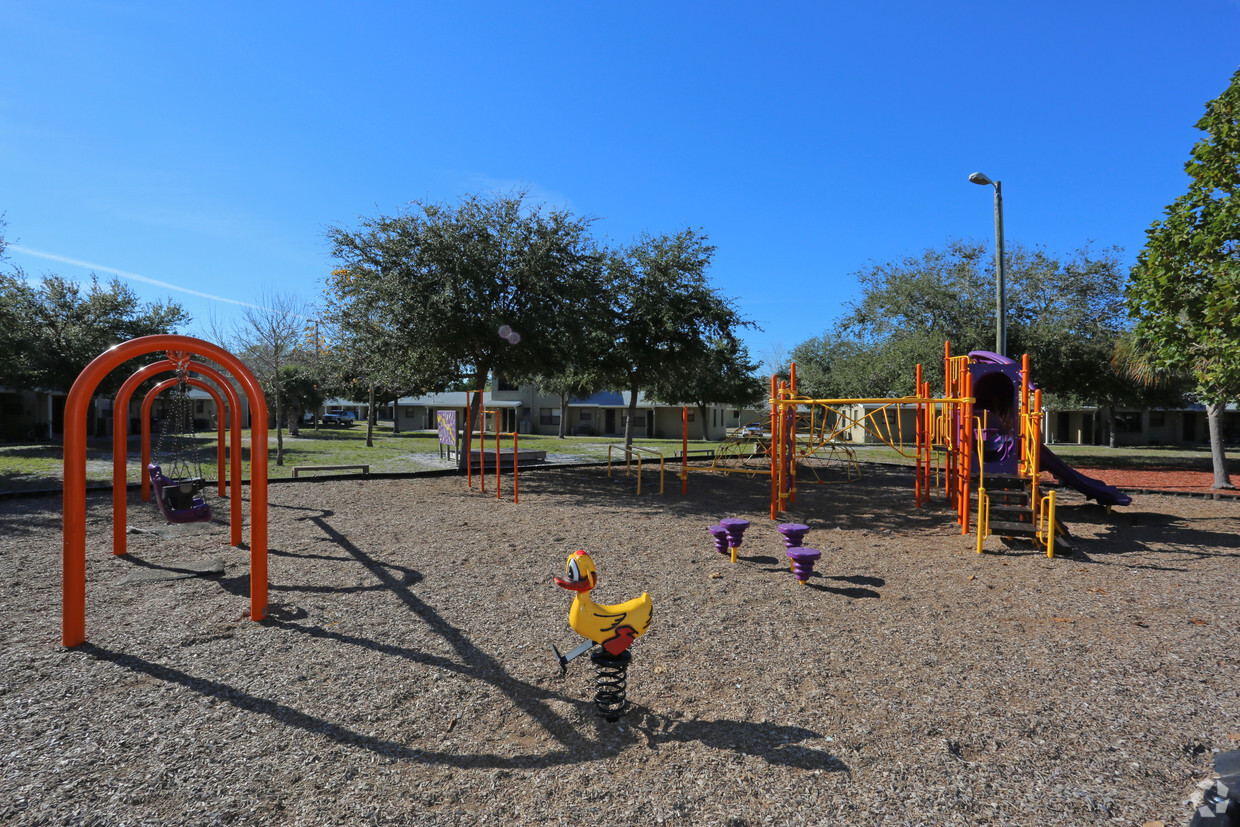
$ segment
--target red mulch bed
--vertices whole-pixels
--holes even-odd
[[[1214,478],[1212,472],[1174,469],[1150,469],[1130,470],[1077,467],[1080,472],[1130,493],[1143,491],[1208,495],[1215,495],[1219,498],[1240,498],[1240,490],[1219,490],[1211,488]],[[1052,481],[1050,474],[1042,474],[1045,480]]]

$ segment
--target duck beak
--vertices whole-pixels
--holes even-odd
[[[580,592],[589,591],[591,587],[588,579],[572,580],[557,576],[554,578],[556,585],[569,590]]]

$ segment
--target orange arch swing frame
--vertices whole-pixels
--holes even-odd
[[[127,416],[114,420],[113,445],[113,554],[118,556],[126,554],[127,491],[126,478],[128,423]],[[115,397],[114,410],[127,412],[133,392],[142,382],[158,374],[177,370],[177,362],[169,359],[153,363],[139,369],[124,382]],[[141,488],[143,501],[149,500],[149,476],[145,470],[150,458],[149,413],[154,391],[145,398],[142,410],[142,461]],[[230,515],[230,546],[240,546],[242,542],[242,509],[239,483],[232,491]],[[205,365],[193,362],[191,370],[213,379],[224,388],[233,410],[240,410],[239,399],[232,387],[219,372]],[[232,480],[241,480],[241,439],[239,421],[235,416],[232,431]],[[219,480],[222,494],[223,477],[221,473]]]
[[[252,620],[262,620],[267,614],[267,450],[268,428],[266,403],[257,380],[241,361],[218,345],[197,338],[173,334],[160,334],[131,340],[115,346],[96,357],[75,380],[66,400],[64,419],[64,465],[62,583],[62,644],[69,648],[85,642],[86,417],[90,400],[101,381],[114,369],[130,359],[161,351],[173,351],[207,358],[226,368],[237,380],[246,394],[251,410],[251,515],[250,538],[251,565],[250,611]]]

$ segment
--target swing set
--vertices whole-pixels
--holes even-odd
[[[246,395],[251,415],[250,614],[255,622],[267,615],[267,451],[268,427],[266,403],[257,379],[239,359],[219,346],[198,338],[164,333],[131,340],[115,346],[94,359],[76,379],[66,399],[64,443],[62,644],[69,648],[85,642],[86,413],[91,399],[100,383],[112,370],[132,359],[165,350],[168,358],[140,368],[124,381],[114,401],[113,458],[113,555],[126,555],[127,473],[127,412],[133,392],[144,380],[169,371],[178,375],[159,389],[195,383],[187,374],[195,372],[214,380],[228,396],[232,434],[230,494],[231,546],[242,546],[240,399],[221,373],[205,364],[192,361],[193,356],[209,359],[229,372]],[[151,482],[162,510],[167,504],[160,488],[168,489],[161,470],[157,478],[149,472],[149,409],[157,391],[152,391],[143,402],[143,495],[146,499],[145,482]],[[175,501],[165,515],[196,509],[192,497],[187,509],[183,501]],[[223,492],[222,472],[219,483]]]

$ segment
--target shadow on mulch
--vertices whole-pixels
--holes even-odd
[[[1226,557],[1240,557],[1240,536],[1231,531],[1215,531],[1210,528],[1210,522],[1221,518],[1186,518],[1155,511],[1133,511],[1117,508],[1108,513],[1105,509],[1094,504],[1067,505],[1058,510],[1059,518],[1068,525],[1091,525],[1099,532],[1089,543],[1087,555],[1078,549],[1075,556],[1085,562],[1093,558],[1121,557],[1133,553],[1145,553],[1195,559]],[[1145,564],[1134,567],[1163,568],[1167,567]]]

